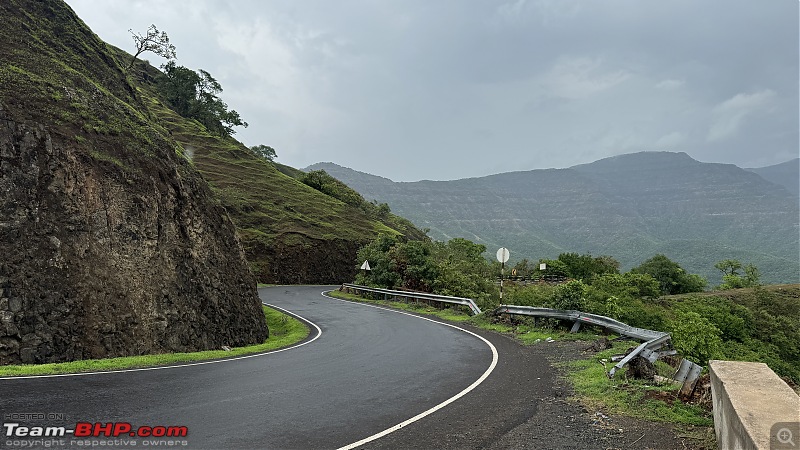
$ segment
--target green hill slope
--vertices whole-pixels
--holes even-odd
[[[225,138],[210,134],[198,122],[181,117],[163,103],[155,86],[162,72],[139,60],[130,75],[137,80],[139,93],[145,98],[150,111],[180,145],[184,154],[209,182],[236,225],[241,242],[252,271],[260,282],[284,284],[301,283],[337,283],[352,279],[355,271],[354,260],[358,249],[381,234],[398,235],[408,239],[426,239],[425,234],[408,221],[392,214],[378,216],[357,205],[347,204],[308,186],[297,179],[303,172],[284,165],[269,162],[254,155],[246,146],[230,137]],[[126,61],[131,57],[119,48],[114,50]]]
[[[419,226],[431,228],[431,236],[437,239],[463,237],[485,244],[490,249],[504,246],[511,250],[513,260],[553,258],[562,252],[605,254],[616,258],[628,269],[659,253],[665,254],[691,272],[706,276],[713,286],[722,282],[714,263],[728,257],[759,266],[764,283],[791,283],[800,280],[797,197],[753,173],[732,165],[701,163],[682,153],[644,152],[614,157],[566,169],[553,169],[506,173],[484,177],[449,181],[396,182],[327,163],[317,164],[307,169],[324,169],[358,191],[367,198],[390,203],[396,211]]]

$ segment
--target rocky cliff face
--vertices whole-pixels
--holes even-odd
[[[35,363],[177,351],[189,351],[261,343],[268,335],[255,286],[230,219],[202,178],[183,157],[164,129],[149,120],[149,113],[106,48],[62,1],[7,1],[0,5],[0,272],[0,364]]]

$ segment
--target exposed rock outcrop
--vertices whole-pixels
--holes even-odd
[[[164,129],[147,119],[149,114],[104,44],[92,34],[62,1],[28,1],[8,0],[0,10],[0,104],[0,364],[49,362],[173,351],[189,351],[261,343],[268,333],[255,288],[231,219]]]

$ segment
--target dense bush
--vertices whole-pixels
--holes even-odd
[[[586,297],[587,286],[581,281],[574,280],[563,284],[559,285],[554,289],[548,306],[555,309],[570,310],[585,311],[587,306]]]
[[[644,262],[639,266],[632,269],[631,273],[648,274],[658,281],[661,292],[666,295],[675,294],[679,294],[704,291],[708,281],[698,275],[688,273],[679,265],[662,254],[658,254]]]
[[[556,260],[543,259],[539,261],[540,264],[545,263],[546,267],[545,271],[540,271],[538,265],[530,271],[534,276],[551,275],[557,275],[579,280],[587,281],[594,276],[606,274],[618,274],[620,263],[615,259],[609,256],[604,256],[594,257],[589,254],[581,255],[577,253],[561,253]],[[526,261],[525,268],[527,268],[527,260]]]
[[[299,181],[314,189],[339,200],[347,204],[360,209],[371,217],[385,219],[391,211],[389,205],[385,203],[369,202],[364,199],[363,196],[345,184],[323,170],[316,170],[307,172],[300,176]]]
[[[446,243],[426,241],[400,242],[393,238],[383,237],[360,249],[357,256],[359,267],[364,260],[369,261],[372,271],[362,271],[357,275],[356,283],[385,288],[400,288],[416,290],[443,295],[463,297],[475,300],[481,308],[490,308],[498,305],[498,289],[494,284],[491,274],[491,265],[483,256],[486,247],[461,238],[452,239]]]
[[[708,319],[695,312],[679,312],[670,326],[673,345],[680,355],[704,365],[711,359],[716,359],[722,357],[722,342],[721,338],[722,332]]]

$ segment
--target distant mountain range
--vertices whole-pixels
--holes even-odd
[[[759,169],[743,169],[734,165],[698,162],[685,153],[643,152],[613,157],[565,169],[532,170],[450,181],[397,182],[329,163],[318,163],[304,170],[323,169],[368,198],[388,203],[394,212],[409,219],[421,228],[429,228],[430,237],[442,240],[463,237],[486,245],[489,252],[504,245],[512,251],[511,263],[526,258],[533,260],[556,257],[562,251],[614,256],[627,270],[658,253],[665,254],[689,271],[706,276],[712,286],[720,282],[719,272],[712,266],[721,259],[732,258],[759,266],[764,283],[800,282],[800,200],[798,196],[798,160]]]
[[[756,173],[766,180],[782,186],[792,193],[796,196],[800,196],[800,157],[795,159],[776,165],[759,168],[752,168],[744,169]]]

